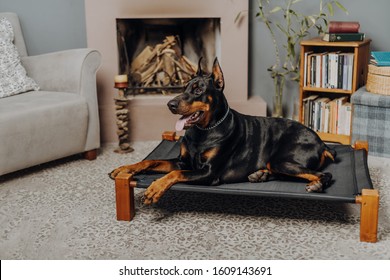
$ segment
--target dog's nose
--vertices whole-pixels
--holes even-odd
[[[174,99],[170,100],[167,104],[167,105],[171,111],[171,112],[176,113],[178,108],[179,104],[178,100]]]

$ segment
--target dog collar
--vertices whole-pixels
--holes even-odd
[[[197,125],[194,125],[200,130],[202,130],[207,131],[215,128],[221,124],[227,117],[230,110],[229,106],[227,110],[227,111],[223,117],[223,118],[218,121],[212,126],[204,128],[201,127]]]

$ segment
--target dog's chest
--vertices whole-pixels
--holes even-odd
[[[191,147],[189,150],[190,159],[192,167],[192,168],[197,170],[205,168],[205,164],[209,164],[211,159],[211,155],[213,148],[209,147],[200,149]]]

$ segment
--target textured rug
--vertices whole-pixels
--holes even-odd
[[[380,192],[379,242],[374,244],[359,242],[359,226],[360,214],[359,205],[297,200],[178,192],[169,191],[156,206],[142,206],[140,202],[143,190],[136,189],[137,213],[133,222],[116,222],[114,183],[106,174],[117,166],[142,160],[159,142],[138,142],[133,145],[135,152],[125,155],[113,153],[114,145],[108,145],[102,148],[96,161],[88,161],[75,156],[0,177],[0,259],[280,259],[390,259],[390,159],[369,157],[370,172],[374,185]]]

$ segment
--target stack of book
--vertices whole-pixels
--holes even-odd
[[[375,93],[385,95],[390,95],[390,52],[386,51],[371,51],[371,58],[370,63],[368,66],[368,70],[366,88],[368,92]]]
[[[371,54],[371,58],[370,63],[376,66],[381,67],[389,67],[390,65],[390,52],[382,51],[372,51]]]
[[[323,36],[323,40],[325,41],[332,42],[338,42],[359,41],[363,41],[365,37],[365,34],[360,32],[359,31],[360,26],[359,22],[353,21],[330,21],[328,27],[328,32]]]
[[[350,102],[348,102],[348,97],[343,97],[332,99],[325,97],[321,97],[317,95],[311,95],[303,100],[303,119],[306,126],[317,132],[346,135],[350,135],[351,131],[351,127],[352,107]]]
[[[304,78],[303,85],[306,87],[312,87],[336,89],[351,90],[352,88],[352,79],[354,59],[354,53],[330,52],[319,53],[307,52],[304,55]]]

